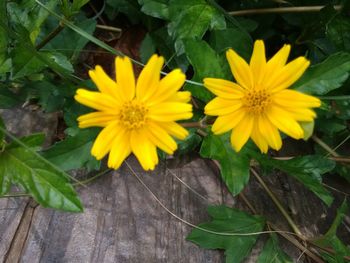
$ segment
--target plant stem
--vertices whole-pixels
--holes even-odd
[[[230,15],[237,16],[247,15],[260,14],[283,13],[295,13],[314,12],[318,12],[323,8],[326,6],[298,6],[296,7],[285,7],[271,8],[253,9],[234,11],[228,12]],[[335,10],[339,11],[344,7],[341,5],[335,5],[334,8]]]
[[[350,163],[350,157],[337,157],[330,156],[326,158],[332,160],[336,162],[346,163]],[[298,156],[285,156],[283,157],[272,157],[272,159],[279,160],[290,160],[297,157]]]
[[[350,95],[343,95],[339,96],[318,96],[319,99],[324,100],[350,100]]]
[[[270,197],[289,224],[290,226],[293,230],[300,238],[304,240],[305,239],[303,235],[288,213],[284,208],[280,202],[277,198],[265,183],[256,171],[252,168],[250,169],[252,173],[259,182],[266,192]]]
[[[0,198],[4,198],[19,197],[30,197],[30,195],[26,193],[19,192],[17,193],[11,193],[0,196]]]
[[[312,139],[320,146],[324,149],[330,154],[334,157],[339,157],[341,156],[337,153],[329,146],[323,141],[315,135],[312,135]]]
[[[86,179],[86,180],[79,181],[79,183],[75,183],[72,185],[77,185],[81,184],[79,185],[83,184],[84,185],[93,181],[103,175],[113,170],[108,168],[106,169],[103,171],[102,171],[91,177]]]
[[[283,237],[290,242],[296,247],[302,251],[316,262],[319,263],[324,263],[324,261],[306,247],[302,244],[295,238],[289,234],[286,233],[282,231],[277,227],[273,224],[271,222],[267,221],[266,223],[269,229],[275,231]],[[255,208],[245,196],[242,192],[238,195],[254,214],[258,214]]]
[[[102,29],[103,30],[115,32],[120,33],[122,32],[122,29],[115,27],[105,25],[101,25],[100,24],[96,25],[96,28]]]
[[[63,30],[64,26],[64,24],[60,22],[58,26],[45,37],[36,47],[36,50],[40,50],[43,47],[50,41],[55,37]]]

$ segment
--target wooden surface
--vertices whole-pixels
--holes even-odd
[[[79,187],[78,191],[85,208],[84,213],[77,214],[51,210],[40,207],[28,198],[0,198],[0,262],[28,262],[32,263],[39,262],[156,262],[194,262],[199,263],[224,262],[223,251],[205,250],[184,239],[192,229],[173,217],[161,207],[124,164],[119,170],[105,175],[85,187]],[[224,203],[250,211],[239,198],[233,200],[220,180],[217,172],[208,161],[197,158],[181,162],[169,161],[161,163],[153,173],[145,173],[132,156],[128,162],[142,179],[166,206],[177,215],[195,225],[209,219],[206,212],[207,205]],[[293,179],[281,173],[277,173],[263,178],[280,199],[302,230],[304,234],[311,237],[323,232],[328,228],[334,216],[336,209],[344,198],[342,194],[335,194],[336,199],[331,208],[325,207],[320,200]],[[258,212],[283,229],[289,229],[279,212],[254,178],[252,177],[248,186],[243,192]],[[31,127],[33,123],[55,127],[54,120],[40,120],[42,113],[33,113],[32,118],[40,119],[27,123],[16,120],[27,128],[17,132],[18,135],[32,130],[45,128]],[[281,238],[282,247],[296,260],[300,256],[299,262],[308,262],[299,250]],[[251,257],[245,262],[255,262],[266,237],[261,235]],[[350,244],[349,221],[348,217],[342,226],[341,238]],[[170,173],[168,169],[206,198],[201,198],[187,188]],[[338,185],[332,181],[334,187],[349,189],[342,182]],[[6,113],[4,118],[10,120]]]

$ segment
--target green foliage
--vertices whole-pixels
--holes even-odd
[[[332,204],[333,198],[331,194],[326,190],[322,184],[322,175],[333,170],[335,166],[335,162],[324,157],[316,155],[313,155],[298,157],[288,160],[278,160],[270,159],[262,155],[254,157],[264,166],[269,166],[280,170],[284,172],[293,177],[302,183],[310,190],[316,194],[319,198],[329,206]]]
[[[253,234],[244,236],[234,235],[236,233],[246,234],[259,232],[263,230],[266,221],[261,217],[257,216],[253,216],[235,209],[223,206],[208,206],[208,212],[212,219],[210,222],[197,225],[204,229],[221,233],[228,233],[228,235],[224,235],[209,233],[199,229],[193,229],[187,239],[195,243],[203,248],[212,249],[225,249],[226,263],[233,262],[240,262],[248,255],[255,243],[258,237],[258,234]]]
[[[90,153],[93,142],[97,135],[98,131],[95,129],[80,130],[75,136],[71,136],[62,141],[57,143],[50,148],[44,151],[42,155],[48,160],[64,171],[85,167],[89,170],[98,170],[100,162],[95,159]]]
[[[324,253],[321,255],[329,262],[333,262],[342,263],[349,262],[343,258],[350,255],[350,248],[345,245],[337,236],[337,230],[344,218],[348,213],[349,208],[348,205],[348,201],[346,199],[338,209],[336,217],[333,222],[331,226],[324,236],[315,240],[314,242],[321,247],[326,248],[332,247],[335,252],[334,254]]]
[[[271,238],[267,241],[260,255],[259,256],[257,263],[291,263],[293,262],[291,258],[279,247],[278,242],[277,236],[275,234],[271,234]]]
[[[33,135],[21,139],[22,143],[20,146],[17,142],[13,142],[5,147],[0,154],[0,196],[8,193],[12,184],[18,185],[29,194],[40,204],[45,207],[49,207],[62,210],[76,212],[81,212],[83,208],[79,199],[71,184],[69,183],[66,175],[47,163],[43,161],[35,151],[43,142],[43,137],[41,133],[38,135]],[[23,143],[27,147],[22,147]]]
[[[101,163],[91,156],[90,151],[98,131],[94,129],[78,129],[76,118],[80,115],[86,113],[88,109],[76,103],[73,97],[78,87],[91,87],[91,81],[80,80],[88,77],[85,73],[92,64],[89,60],[96,55],[81,51],[91,41],[90,49],[97,54],[96,46],[107,51],[109,56],[118,55],[126,51],[136,59],[134,48],[138,43],[124,43],[123,34],[114,47],[115,34],[97,31],[97,35],[93,36],[97,23],[96,18],[103,18],[107,25],[121,27],[126,36],[134,27],[146,30],[139,54],[144,64],[154,52],[164,56],[166,61],[165,72],[175,68],[181,68],[189,80],[183,88],[192,92],[195,115],[191,121],[197,121],[203,118],[203,105],[214,97],[201,83],[207,77],[233,80],[225,55],[227,49],[232,48],[249,62],[254,39],[265,40],[268,59],[285,43],[290,43],[293,47],[290,59],[300,56],[308,56],[312,65],[302,77],[292,87],[296,90],[321,97],[323,103],[321,109],[316,109],[318,117],[314,122],[300,122],[305,134],[304,140],[308,140],[314,132],[333,149],[342,143],[336,150],[341,156],[349,156],[349,141],[342,141],[349,136],[350,104],[349,96],[350,48],[350,21],[345,11],[338,12],[326,1],[268,1],[158,0],[106,0],[102,6],[95,1],[97,13],[87,4],[89,0],[41,0],[23,1],[0,1],[0,108],[10,108],[23,104],[37,104],[43,112],[56,112],[64,118],[65,123],[57,128],[65,129],[66,137],[42,152],[41,145],[44,139],[43,134],[34,134],[6,143],[8,135],[0,119],[0,195],[9,193],[12,185],[19,187],[43,206],[68,211],[82,211],[82,205],[64,171],[84,168],[88,170],[99,169]],[[177,155],[187,154],[200,148],[200,156],[215,159],[219,164],[222,179],[233,196],[237,196],[249,182],[251,158],[257,160],[261,167],[280,170],[296,179],[316,195],[328,206],[332,203],[333,197],[322,184],[322,177],[332,174],[338,174],[350,181],[350,165],[326,159],[324,149],[312,143],[308,144],[316,154],[281,161],[256,152],[246,146],[239,154],[232,149],[228,134],[217,136],[210,133],[203,137],[204,131],[197,133],[197,128],[190,128],[188,138],[178,142]],[[197,229],[192,231],[187,239],[204,248],[225,250],[226,262],[241,262],[249,254],[259,235],[249,233],[263,230],[265,223],[262,217],[249,215],[239,210],[222,206],[207,208],[212,220],[199,226],[210,231],[229,234],[216,234]],[[323,248],[332,248],[336,253],[321,252],[323,258],[329,262],[345,262],[344,256],[349,254],[349,248],[335,235],[347,211],[347,201],[343,202],[329,231],[313,242]],[[239,16],[231,16],[228,11],[282,6],[317,5],[328,4],[320,12],[287,14],[282,13]],[[277,236],[271,235],[258,258],[258,263],[269,262],[293,262],[279,246]],[[246,233],[245,237],[228,233]],[[345,5],[349,1],[333,1]],[[208,124],[214,120],[209,117]]]
[[[340,87],[348,78],[350,70],[350,53],[337,53],[332,55],[323,62],[311,67],[300,79],[297,83],[293,86],[296,90],[304,92],[308,94],[322,95],[326,94],[331,91]]]
[[[199,82],[201,82],[204,77],[223,77],[224,73],[222,72],[222,68],[225,62],[221,59],[219,57],[216,53],[206,42],[197,40],[187,39],[183,41],[184,43],[185,50],[190,63],[194,68],[195,73],[192,80]],[[189,90],[193,96],[205,102],[207,102],[213,98],[212,94],[206,89],[202,86],[195,85],[191,84],[186,84],[185,89]]]
[[[217,160],[220,164],[221,176],[229,190],[234,196],[240,193],[248,182],[250,173],[249,170],[250,159],[243,153],[236,153],[232,148],[229,142],[227,134],[220,136],[216,136],[211,134],[206,136],[202,144],[200,151],[201,156],[207,158],[211,158]]]

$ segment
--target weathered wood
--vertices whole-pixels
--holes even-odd
[[[35,208],[30,227],[23,249],[15,249],[21,251],[20,262],[222,262],[222,254],[217,251],[202,250],[185,239],[191,228],[176,220],[161,208],[142,185],[136,179],[125,165],[119,171],[104,176],[85,188],[80,188],[80,195],[84,203],[85,211],[80,214],[72,214],[46,209],[39,207]],[[206,208],[206,203],[182,185],[167,172],[163,164],[154,173],[146,173],[137,168],[138,173],[168,208],[178,215],[193,223],[198,223],[207,219]],[[177,175],[194,187],[198,192],[209,197],[212,202],[217,204],[222,202],[222,195],[221,184],[217,177],[209,170],[203,171],[205,164],[202,160],[197,160],[181,168],[173,170]],[[139,167],[132,158],[128,158],[134,167]]]
[[[223,252],[201,249],[185,239],[191,228],[173,217],[161,207],[124,164],[118,171],[104,175],[87,186],[78,189],[85,208],[84,213],[77,214],[51,210],[36,206],[26,198],[16,198],[0,199],[0,261],[12,263],[21,262],[136,262],[201,262],[224,262]],[[161,163],[153,173],[145,173],[134,158],[130,157],[128,162],[142,179],[166,206],[177,215],[195,224],[208,220],[206,210],[207,204],[228,204],[250,211],[240,198],[233,199],[221,181],[211,162],[196,158],[184,164],[169,161]],[[318,198],[293,178],[277,172],[263,177],[267,184],[286,208],[306,236],[313,237],[325,232],[330,225],[337,208],[345,196],[335,192],[335,203],[328,209]],[[243,192],[257,211],[282,230],[290,230],[284,219],[256,180],[252,177]],[[39,121],[27,122],[26,130],[9,125],[12,131],[19,135],[44,129],[36,127],[39,123],[55,127],[55,122],[46,119],[39,111]],[[295,261],[300,256],[299,262],[308,262],[301,251],[280,237],[280,244]],[[244,262],[249,263],[255,262],[268,235],[262,235],[254,249],[252,255]],[[350,218],[347,217],[338,234],[346,243],[350,244],[349,226]],[[176,175],[206,198],[200,198],[181,183],[168,171],[169,166]],[[343,190],[348,187],[342,182],[334,186]],[[336,181],[331,180],[327,183],[335,185]],[[19,117],[15,122],[22,123]],[[13,115],[8,115],[10,121]],[[50,130],[47,134],[50,140]]]

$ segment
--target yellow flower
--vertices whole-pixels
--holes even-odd
[[[98,111],[80,116],[78,120],[80,129],[95,126],[104,127],[96,139],[91,150],[91,154],[100,160],[109,152],[108,166],[115,169],[119,168],[121,164],[130,154],[134,153],[144,170],[153,170],[158,161],[157,147],[171,155],[178,147],[171,135],[179,139],[183,139],[188,135],[188,131],[174,121],[192,118],[192,105],[187,103],[190,99],[190,92],[179,91],[185,80],[185,76],[180,69],[174,70],[160,80],[160,72],[164,62],[164,58],[153,55],[145,66],[136,83],[131,62],[127,57],[116,57],[115,63],[116,69],[116,81],[111,79],[100,66],[96,66],[94,70],[89,70],[89,75],[98,88],[99,92],[95,92],[82,89],[77,90],[75,98],[78,102]]]
[[[250,137],[262,152],[266,153],[269,147],[279,150],[283,144],[278,129],[293,138],[300,139],[304,137],[304,131],[298,122],[312,122],[317,115],[310,108],[319,107],[321,103],[319,99],[287,88],[300,78],[309,65],[309,60],[300,56],[286,65],[290,50],[290,45],[284,45],[270,60],[266,62],[264,42],[258,39],[254,45],[253,53],[249,64],[234,51],[230,49],[226,54],[232,73],[237,83],[221,79],[209,78],[204,78],[204,86],[217,96],[205,106],[205,114],[214,116],[218,116],[212,127],[213,134],[221,134],[231,130],[231,144],[236,151],[240,151]]]

